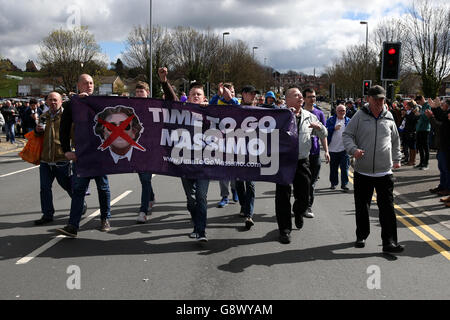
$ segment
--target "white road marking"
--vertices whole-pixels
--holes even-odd
[[[35,166],[33,167],[32,167],[21,170],[6,174],[2,175],[0,175],[0,179],[1,178],[9,176],[23,172],[38,168],[41,166]]]
[[[35,250],[25,257],[22,258],[16,262],[16,265],[21,265],[25,264],[29,262],[44,252],[51,247],[58,243],[62,239],[67,237],[63,235],[59,235],[54,238],[42,246]],[[84,225],[100,214],[100,210],[99,209],[94,212],[85,218],[80,222],[80,227]],[[110,202],[111,207],[112,206],[130,194],[133,191],[128,190]]]

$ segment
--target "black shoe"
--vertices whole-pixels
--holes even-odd
[[[285,244],[289,244],[291,241],[291,237],[289,232],[280,232],[279,239],[280,243]]]
[[[360,239],[358,238],[355,243],[355,248],[364,248],[365,246],[365,239]]]
[[[294,218],[295,222],[295,226],[299,229],[301,229],[303,226],[304,222],[303,218],[303,214],[298,214],[294,213],[295,217]]]
[[[438,192],[444,190],[438,186],[438,187],[430,189],[429,188],[429,192],[434,193],[432,194],[437,194]]]
[[[47,218],[43,216],[41,219],[34,221],[34,224],[38,226],[41,225],[47,224],[53,222],[53,218]]]
[[[330,188],[331,190],[335,190],[336,188],[336,186],[335,185],[331,185]]]
[[[61,234],[74,238],[78,237],[77,236],[77,230],[74,226],[70,225],[68,225],[63,228],[55,230]]]
[[[341,189],[344,191],[342,192],[346,192],[350,190],[349,189],[347,186],[341,186]]]
[[[250,230],[253,225],[254,225],[254,221],[251,219],[253,218],[247,217],[245,223],[245,228],[248,230]]]
[[[416,168],[420,169],[420,168],[424,166],[421,164],[419,164],[413,167]]]
[[[383,252],[392,253],[400,253],[404,251],[404,246],[397,244],[393,242],[392,242],[387,245],[383,245]]]
[[[82,214],[83,215],[86,213],[88,208],[87,207],[87,203],[84,201],[83,205]]]

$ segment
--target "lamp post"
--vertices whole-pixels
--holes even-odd
[[[150,21],[149,30],[150,28],[149,43],[149,54],[150,58],[149,69],[149,83],[150,95],[148,95],[152,98],[153,97],[152,78],[152,0],[150,0],[150,18],[149,23]]]
[[[256,47],[251,48],[253,49],[253,60],[254,58],[255,49],[258,49],[258,47],[254,46]]]
[[[225,65],[224,54],[225,50],[224,52],[225,47],[224,44],[224,40],[226,35],[230,35],[230,33],[228,32],[224,32],[223,35],[223,42],[222,53],[223,69],[223,82],[225,82]]]
[[[366,26],[366,42],[365,57],[365,61],[366,65],[365,69],[366,77],[368,76],[368,22],[366,21],[360,21],[360,24],[365,24]]]

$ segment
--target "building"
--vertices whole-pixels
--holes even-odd
[[[102,96],[116,94],[122,94],[125,90],[126,92],[124,83],[119,76],[100,76],[96,81],[97,93]]]
[[[24,77],[18,84],[18,96],[43,96],[47,95],[51,92],[56,90],[60,86],[57,84],[61,83],[61,78],[42,78],[28,77]]]

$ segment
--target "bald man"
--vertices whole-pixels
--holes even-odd
[[[35,225],[43,225],[52,222],[55,210],[53,205],[52,188],[53,181],[56,179],[59,185],[67,192],[70,197],[72,196],[70,176],[70,161],[66,158],[59,142],[60,138],[59,131],[62,115],[62,97],[58,92],[53,92],[48,95],[46,103],[49,107],[48,111],[43,113],[39,118],[39,122],[35,129],[36,135],[44,135],[43,150],[41,154],[39,172],[40,170],[40,195],[41,207],[43,215],[40,219],[35,221]]]
[[[76,167],[77,157],[71,145],[71,135],[73,123],[72,112],[77,112],[77,110],[72,110],[72,102],[68,101],[63,104],[64,110],[60,130],[60,136],[62,149],[67,159],[73,162],[73,194],[68,225],[63,228],[56,230],[60,233],[73,238],[77,237],[77,232],[79,228],[79,224],[84,210],[84,199],[91,179],[95,179],[97,187],[100,206],[101,218],[101,223],[100,230],[104,232],[110,231],[110,225],[109,220],[111,216],[110,211],[110,190],[107,175],[91,177],[78,177],[76,173]],[[87,74],[82,74],[79,78],[77,85],[79,93],[78,97],[86,97],[94,94],[94,82],[91,76]]]

